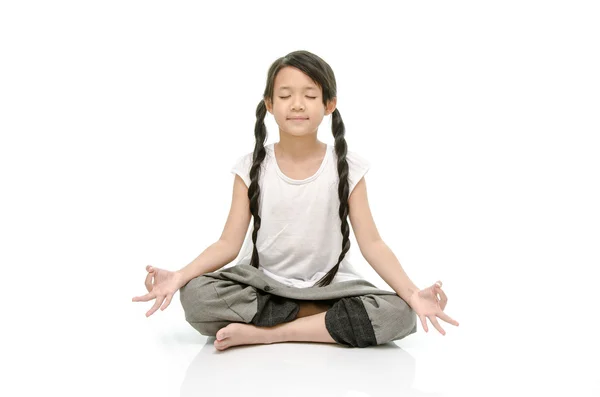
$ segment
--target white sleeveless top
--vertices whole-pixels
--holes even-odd
[[[311,287],[319,280],[336,264],[342,248],[341,221],[339,217],[339,211],[337,159],[333,145],[327,145],[327,151],[320,167],[314,175],[303,180],[292,179],[283,174],[275,160],[274,143],[265,146],[266,156],[262,164],[259,180],[260,190],[259,212],[261,223],[257,238],[257,246],[259,258],[259,269],[267,276],[288,286],[302,288]],[[350,192],[370,168],[370,161],[349,150],[346,155],[349,168],[349,186]],[[353,243],[341,263],[338,271],[332,283],[364,278],[351,264],[352,253],[358,248]],[[238,159],[231,172],[240,176],[249,188],[250,182],[249,172],[252,164],[253,152],[249,152]],[[237,264],[250,264],[253,249],[252,236],[254,222],[252,218]]]

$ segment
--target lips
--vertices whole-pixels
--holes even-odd
[[[308,120],[308,118],[304,117],[295,117],[291,118],[287,118],[290,120]]]

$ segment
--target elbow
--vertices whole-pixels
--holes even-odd
[[[230,258],[230,262],[234,260],[239,254],[241,250],[241,246],[240,244],[231,242],[227,240],[220,239],[217,243],[218,244],[222,246],[224,251],[228,253],[228,258]]]

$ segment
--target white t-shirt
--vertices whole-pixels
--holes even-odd
[[[321,166],[315,174],[303,180],[295,180],[288,177],[281,171],[275,159],[274,150],[274,143],[265,146],[266,156],[261,165],[259,212],[261,223],[257,238],[257,246],[259,258],[259,269],[269,277],[289,286],[301,288],[311,287],[319,280],[336,264],[342,249],[341,221],[339,215],[337,156],[333,145],[327,145],[327,150]],[[349,150],[346,156],[349,168],[349,193],[370,168],[370,161]],[[346,254],[332,283],[364,278],[351,264],[352,251],[358,248],[352,243],[350,249]],[[249,188],[250,182],[249,172],[252,164],[253,151],[238,159],[231,172],[240,176]],[[252,218],[237,264],[250,264],[253,249],[252,236],[254,220]]]

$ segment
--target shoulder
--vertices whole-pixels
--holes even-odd
[[[371,162],[367,158],[360,154],[356,151],[352,150],[348,150],[346,155],[346,159],[348,166],[348,172],[349,192],[350,196],[356,186],[364,177],[367,173],[371,167]]]
[[[346,160],[350,169],[360,169],[369,168],[371,164],[370,160],[357,151],[348,149],[346,153]],[[334,156],[337,162],[337,155],[332,144],[332,149]]]
[[[355,151],[349,150],[348,149],[346,157],[348,162],[358,166],[370,166],[370,162],[367,158]]]
[[[253,152],[250,152],[237,156],[230,170],[231,173],[238,174],[249,188],[250,184],[250,179],[249,175],[253,160]]]
[[[250,179],[249,175],[254,161],[254,151],[250,151],[237,157],[230,171],[233,173],[240,175],[248,187],[250,184]],[[261,164],[261,169],[264,171],[271,160],[272,154],[272,144],[265,146],[266,153],[265,158]]]

